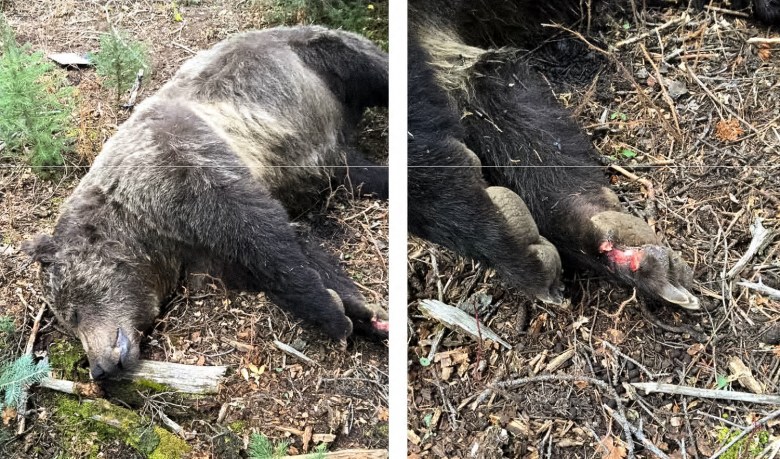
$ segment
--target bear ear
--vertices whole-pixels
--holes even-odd
[[[21,245],[21,249],[39,263],[44,266],[51,264],[54,260],[57,249],[54,239],[50,236],[42,233],[32,240],[26,241]]]

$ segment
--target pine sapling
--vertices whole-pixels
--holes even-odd
[[[64,160],[62,154],[67,145],[66,132],[70,121],[72,110],[72,89],[66,85],[64,74],[47,61],[41,52],[31,53],[28,46],[21,46],[16,42],[13,32],[1,14],[0,16],[0,90],[0,139],[7,145],[5,156],[12,157],[24,156],[37,172],[41,172],[47,167],[63,165]]]
[[[0,394],[3,396],[0,399],[0,410],[9,407],[16,408],[20,401],[25,388],[33,384],[40,382],[48,373],[50,369],[47,361],[43,360],[36,363],[33,359],[32,355],[26,354],[13,361],[0,365]]]
[[[117,104],[119,104],[122,95],[132,86],[138,71],[142,68],[147,74],[150,66],[148,53],[145,46],[140,42],[132,40],[128,34],[112,28],[111,32],[104,34],[100,40],[100,50],[92,57],[96,67],[97,73],[105,79],[105,83],[113,89],[116,93]]]

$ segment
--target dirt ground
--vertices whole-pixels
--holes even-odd
[[[505,287],[493,271],[418,239],[409,242],[409,457],[650,458],[760,457],[777,457],[780,446],[780,406],[667,394],[647,394],[629,383],[650,382],[751,393],[753,383],[766,394],[780,394],[780,297],[739,285],[742,280],[780,289],[780,239],[774,237],[740,269],[730,274],[753,240],[751,225],[760,220],[764,228],[777,232],[780,210],[780,45],[746,43],[752,37],[778,37],[778,30],[769,30],[742,16],[709,10],[687,14],[682,9],[652,10],[635,17],[630,9],[599,16],[607,24],[596,33],[592,44],[605,52],[583,46],[583,57],[604,60],[601,71],[580,81],[577,64],[554,68],[536,51],[526,57],[547,76],[558,98],[569,107],[593,140],[606,165],[617,165],[605,176],[630,212],[648,221],[673,249],[680,251],[695,272],[694,290],[704,306],[697,314],[636,299],[631,289],[615,286],[589,274],[566,272],[568,300],[560,307],[530,301]],[[418,308],[420,299],[437,299],[478,315],[483,324],[509,343],[511,349],[456,333],[423,316]],[[745,430],[745,439],[723,455],[717,450]],[[643,437],[658,450],[654,455],[639,439]],[[629,437],[624,428],[629,424],[640,433]],[[740,361],[747,371],[731,369]]]
[[[374,343],[360,337],[350,341],[345,351],[314,327],[299,322],[256,293],[225,291],[217,281],[210,281],[198,292],[182,286],[168,303],[155,328],[142,344],[142,358],[199,365],[230,365],[218,395],[177,401],[146,399],[130,401],[112,397],[114,403],[129,406],[159,425],[158,407],[185,429],[192,458],[237,457],[221,450],[225,438],[236,438],[244,447],[251,433],[262,433],[274,442],[289,441],[288,454],[301,454],[314,449],[316,434],[332,434],[328,451],[350,448],[387,449],[387,349],[385,343]],[[35,51],[84,53],[97,50],[100,34],[108,30],[108,21],[144,43],[151,53],[153,72],[144,82],[138,101],[152,94],[194,53],[236,32],[267,26],[257,2],[183,1],[176,7],[184,20],[175,22],[171,1],[0,1],[19,43],[29,43]],[[75,154],[68,155],[66,171],[55,181],[40,180],[26,168],[5,167],[0,170],[0,314],[14,316],[18,331],[11,341],[16,355],[23,349],[41,299],[36,267],[19,250],[20,243],[40,232],[51,232],[63,200],[68,197],[103,143],[130,114],[116,107],[115,95],[103,88],[92,69],[68,70],[68,79],[78,90],[78,135]],[[386,202],[356,197],[344,190],[335,190],[327,201],[294,218],[300,228],[336,255],[369,301],[387,308],[387,259],[388,215]],[[84,420],[77,435],[62,428],[52,392],[34,388],[29,401],[28,430],[18,439],[0,441],[0,457],[29,458],[79,457],[133,458],[142,456],[119,440],[107,440]],[[77,341],[58,331],[52,314],[46,312],[34,350],[41,357],[49,348]],[[387,129],[381,114],[363,129],[361,142],[377,156],[386,156]],[[315,362],[311,365],[284,354],[273,343],[274,339],[293,346]],[[86,379],[85,357],[73,377]]]

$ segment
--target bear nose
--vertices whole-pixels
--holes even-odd
[[[91,376],[93,380],[99,380],[104,379],[107,375],[106,371],[98,364],[95,364],[91,366],[90,371]]]

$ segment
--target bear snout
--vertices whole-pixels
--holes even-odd
[[[121,327],[111,334],[113,337],[106,346],[90,346],[84,342],[90,365],[90,374],[93,380],[101,380],[117,374],[121,371],[132,367],[137,363],[140,351],[139,345],[135,340],[131,338],[132,334],[127,334]]]

